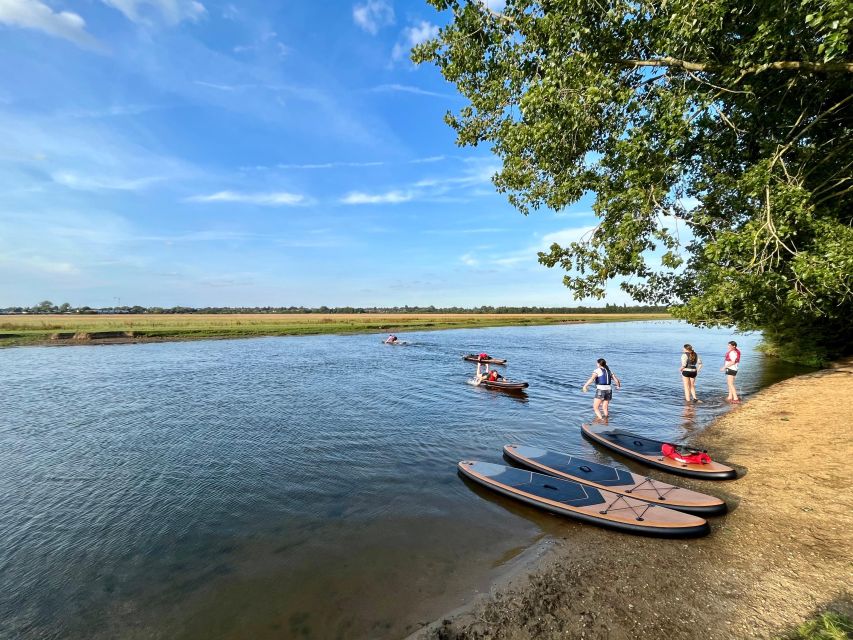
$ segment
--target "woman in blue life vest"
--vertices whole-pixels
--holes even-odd
[[[593,371],[590,377],[582,387],[582,391],[586,392],[589,385],[595,382],[596,386],[596,393],[593,403],[593,409],[597,417],[602,420],[606,420],[609,416],[609,403],[612,398],[612,393],[613,383],[615,383],[617,389],[621,389],[621,383],[618,377],[612,372],[603,358],[599,358],[597,362],[598,367]]]
[[[681,357],[681,365],[680,370],[682,377],[685,399],[688,403],[692,402],[697,403],[702,402],[697,399],[695,386],[696,378],[703,365],[701,358],[695,351],[690,344],[685,344],[683,350]]]

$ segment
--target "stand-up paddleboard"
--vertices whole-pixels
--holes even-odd
[[[713,461],[707,464],[685,463],[664,456],[662,452],[662,446],[669,443],[651,439],[605,425],[595,425],[583,424],[581,428],[583,435],[592,441],[628,457],[648,465],[674,474],[701,479],[720,480],[737,479],[737,472],[733,468]]]
[[[705,516],[720,515],[727,511],[727,504],[718,498],[665,483],[622,469],[601,464],[566,454],[541,448],[519,445],[505,445],[503,454],[510,460],[533,470],[560,478],[571,480],[654,504],[660,505],[688,513]]]
[[[392,342],[388,342],[382,341],[382,344],[385,344],[391,346],[404,346],[410,344],[406,341],[397,340],[397,341]]]
[[[478,362],[488,364],[505,365],[508,361],[505,359],[492,358],[480,359],[478,355],[474,354],[470,354],[463,356],[463,361]]]
[[[633,533],[665,537],[681,537],[706,535],[710,530],[708,523],[700,517],[669,509],[576,482],[506,466],[474,461],[463,461],[458,464],[459,471],[464,476],[486,487],[513,498],[540,508],[586,522]]]
[[[492,381],[484,380],[477,385],[492,389],[508,391],[521,391],[525,389],[530,385],[526,382],[519,382],[503,380]]]

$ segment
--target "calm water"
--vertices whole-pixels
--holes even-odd
[[[727,409],[723,377],[718,371],[730,334],[664,322],[444,331],[404,334],[410,346],[386,347],[376,335],[279,338],[94,347],[8,349],[0,351],[0,638],[396,638],[465,600],[509,559],[543,535],[543,516],[525,507],[509,510],[502,501],[472,490],[455,475],[455,463],[464,457],[499,462],[501,447],[508,442],[546,445],[607,460],[580,437],[579,423],[590,417],[592,395],[579,392],[597,357],[606,357],[626,388],[614,398],[611,423],[674,439],[681,439]],[[466,385],[475,365],[460,361],[461,354],[483,350],[509,359],[508,376],[531,382],[527,396],[516,397]],[[745,394],[795,372],[754,352],[758,336],[737,336],[745,356],[737,381]],[[691,341],[707,365],[697,384],[706,404],[685,410],[678,371],[680,345]]]

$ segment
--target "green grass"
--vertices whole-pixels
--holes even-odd
[[[669,319],[667,314],[375,314],[172,314],[142,315],[45,315],[0,317],[0,346],[18,346],[46,343],[60,343],[64,341],[50,339],[53,334],[90,334],[100,332],[132,332],[134,337],[144,339],[194,339],[297,335],[372,333],[486,327],[542,325],[582,322],[603,322]]]
[[[793,632],[787,635],[779,637],[778,640],[850,640],[853,636],[853,621],[847,616],[833,612],[827,612],[803,623]]]

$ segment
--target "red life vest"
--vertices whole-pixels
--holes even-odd
[[[661,449],[662,453],[665,457],[670,458],[678,462],[688,464],[707,464],[712,461],[709,455],[704,452],[698,452],[687,454],[682,453],[673,445],[668,443],[664,443]]]
[[[489,355],[486,353],[482,353],[478,354],[478,359],[482,360],[486,360],[489,359]]]
[[[493,370],[489,373],[488,380],[491,381],[497,381],[499,376],[498,372]]]

